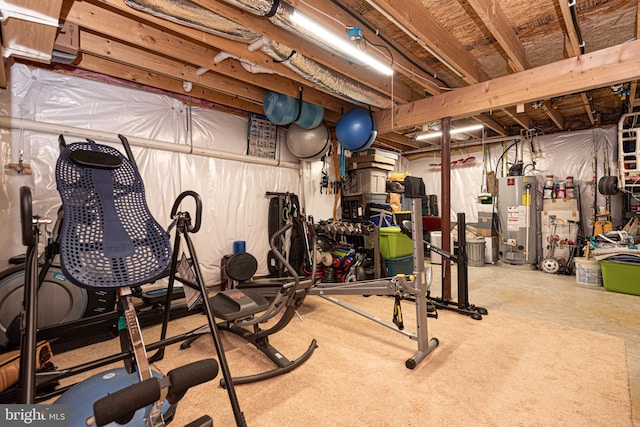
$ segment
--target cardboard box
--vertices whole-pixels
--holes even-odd
[[[376,168],[388,171],[392,171],[395,169],[395,165],[384,163],[375,162],[369,161],[353,161],[355,162],[349,163],[347,169],[351,171],[352,170],[368,168]]]
[[[497,236],[498,222],[498,217],[496,213],[490,212],[478,212],[478,221],[476,226],[478,235],[485,237]]]
[[[79,45],[80,41],[79,36],[79,29],[77,25],[66,20],[57,35],[54,44],[54,49],[66,53],[73,55],[77,55],[79,50]]]
[[[476,233],[478,236],[487,237],[492,237],[497,236],[497,231],[494,229],[476,228]]]
[[[386,164],[395,165],[396,161],[393,159],[379,155],[369,155],[367,156],[351,157],[347,160],[349,164],[353,163],[372,162],[382,163]]]
[[[358,157],[375,156],[379,156],[394,160],[395,162],[399,158],[398,154],[392,152],[375,149],[369,149],[351,153],[351,157]]]

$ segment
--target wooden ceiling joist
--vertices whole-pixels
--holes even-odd
[[[595,121],[596,121],[594,114],[592,102],[589,95],[585,92],[582,92],[580,95],[581,98],[586,112],[591,125],[595,125]]]
[[[573,22],[568,0],[553,0],[557,3],[562,15],[562,21],[564,25],[565,37],[565,46],[568,56],[576,56],[580,55],[580,43],[577,30]]]
[[[170,58],[196,66],[208,68],[218,73],[243,81],[248,81],[258,86],[294,97],[298,96],[300,85],[294,83],[298,80],[305,81],[301,77],[287,69],[278,70],[278,75],[259,76],[253,75],[239,67],[232,67],[224,63],[214,65],[213,58],[219,51],[211,48],[206,45],[179,38],[170,33],[145,24],[131,20],[124,16],[106,11],[99,14],[96,7],[85,2],[75,2],[68,11],[67,18],[81,27],[102,34],[108,34],[112,37],[150,52],[156,52]],[[305,99],[326,109],[337,112],[350,108],[350,103],[342,102],[308,85],[304,93]],[[120,60],[135,66],[137,64],[135,54],[128,61],[125,56]],[[237,42],[233,42],[245,51],[247,46]],[[165,58],[159,57],[158,62]]]
[[[508,56],[511,67],[515,72],[523,71],[530,68],[527,62],[523,45],[517,37],[511,25],[506,18],[502,10],[497,2],[489,0],[468,0],[468,2],[479,16]]]
[[[50,62],[57,31],[57,23],[61,10],[63,0],[50,0],[46,1],[36,0],[12,0],[3,4],[2,19],[0,25],[2,32],[3,57],[7,55],[48,64]],[[29,15],[29,10],[34,13]]]
[[[465,117],[475,115],[485,111],[512,106],[521,103],[526,103],[541,99],[546,99],[615,84],[640,79],[640,41],[636,40],[591,53],[534,68],[439,95],[395,107],[393,114],[390,109],[374,113],[381,134],[398,129],[406,128],[446,117]]]
[[[326,50],[318,48],[312,43],[291,32],[273,25],[265,18],[252,15],[248,13],[238,13],[238,10],[222,2],[213,0],[194,0],[195,3],[213,12],[244,26],[255,33],[273,40],[299,52],[304,52],[305,56],[315,61],[328,69],[333,69],[345,76],[389,96],[393,94],[394,99],[404,103],[415,98],[410,89],[399,83],[392,83],[390,79],[375,72],[354,64],[343,58]]]
[[[237,96],[228,95],[212,89],[197,85],[193,85],[191,92],[185,94],[182,82],[176,79],[168,77],[149,71],[123,64],[116,63],[112,61],[85,53],[83,53],[80,60],[76,65],[84,70],[86,70],[123,80],[133,82],[151,88],[157,88],[166,91],[178,94],[191,96],[196,99],[199,99],[248,112],[263,114],[263,108],[261,103],[254,102],[243,99]],[[104,73],[108,70],[108,74]]]
[[[518,113],[517,108],[511,107],[506,107],[501,109],[502,113],[503,112],[521,127],[524,129],[528,129],[534,126],[533,120],[525,113]],[[525,111],[526,113],[526,108]]]
[[[507,135],[504,125],[503,125],[496,121],[493,117],[482,114],[473,117],[472,119],[477,122],[483,124],[485,128],[489,128],[497,134],[503,136]]]
[[[549,100],[544,100],[541,107],[558,128],[558,129],[563,130],[565,129],[565,120],[561,113],[553,107]]]
[[[376,0],[381,7],[409,30],[437,56],[439,60],[443,61],[458,72],[466,83],[473,84],[485,80],[479,64],[471,54],[457,41],[450,34],[419,2],[408,0]]]

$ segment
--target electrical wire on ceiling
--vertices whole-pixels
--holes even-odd
[[[385,43],[389,46],[406,60],[416,67],[442,84],[444,86],[435,86],[439,89],[444,90],[453,90],[448,84],[436,75],[425,69],[419,64],[414,61],[400,50],[390,41],[384,36],[379,31],[363,20],[356,14],[345,6],[338,0],[331,0],[333,4],[334,4],[340,8],[363,26],[373,33]],[[434,83],[416,74],[404,66],[399,66],[409,73],[433,85]],[[312,8],[314,7],[303,1],[302,0],[301,3],[302,3]],[[396,66],[400,65],[396,62]],[[314,10],[318,10],[315,7]]]
[[[580,54],[585,54],[585,43],[582,37],[579,25],[577,19],[577,15],[575,10],[576,0],[571,0],[567,3],[569,4],[569,8],[571,15],[572,21],[575,28],[578,39],[579,46],[580,50]]]

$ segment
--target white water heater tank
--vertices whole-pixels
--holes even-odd
[[[538,239],[536,195],[537,181],[535,176],[506,176],[498,179],[498,207],[500,223],[501,237],[499,251],[500,259],[504,262],[511,264],[537,264],[538,259],[537,246]]]

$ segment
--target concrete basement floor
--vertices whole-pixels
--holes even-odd
[[[468,267],[469,287],[469,303],[489,310],[494,309],[516,315],[549,321],[569,326],[619,337],[625,341],[633,421],[633,427],[640,427],[640,296],[609,292],[600,286],[579,284],[574,275],[551,275],[527,266],[511,265],[500,262],[493,264],[486,264],[482,267]],[[441,265],[433,264],[432,275],[431,295],[437,297],[441,296]],[[452,265],[451,271],[452,275],[451,283],[452,299],[457,301],[457,275],[456,266]]]

